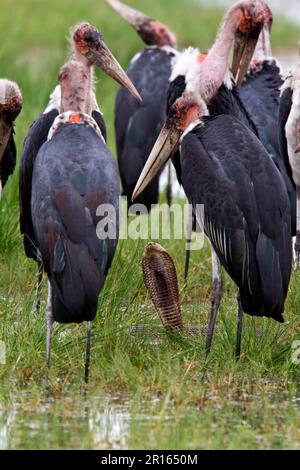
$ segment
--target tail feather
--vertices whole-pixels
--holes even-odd
[[[54,320],[61,323],[79,323],[83,321],[89,321],[93,320],[96,314],[99,294],[104,280],[99,271],[96,262],[91,256],[86,245],[82,243],[83,244],[77,245],[68,240],[64,242],[63,254],[64,262],[60,264],[64,268],[59,272],[53,272],[50,281],[52,286],[53,298],[52,300]]]
[[[272,317],[280,322],[284,321],[283,316],[285,296],[283,281],[281,274],[281,269],[280,264],[279,253],[276,249],[274,242],[262,233],[260,233],[258,239],[256,251],[262,284],[264,303],[264,310],[263,314],[266,316]]]

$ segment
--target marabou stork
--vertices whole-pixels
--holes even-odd
[[[14,134],[13,125],[22,108],[22,96],[19,88],[17,84],[7,79],[0,79],[0,199],[2,194],[2,191],[9,177],[13,173],[16,162],[16,148],[14,140]]]
[[[86,23],[78,26],[73,33],[74,55],[75,60],[60,73],[60,86],[54,92],[51,102],[46,111],[33,124],[24,143],[20,177],[21,229],[23,234],[26,254],[38,261],[40,256],[50,281],[53,292],[49,290],[47,314],[47,347],[46,358],[49,365],[52,315],[54,320],[61,322],[71,322],[90,321],[95,315],[98,296],[106,272],[112,259],[116,241],[103,242],[97,239],[95,231],[96,218],[95,211],[100,204],[106,202],[114,205],[119,193],[119,179],[110,153],[106,147],[104,137],[104,122],[98,109],[93,88],[93,64],[97,65],[140,99],[137,91],[108,49],[98,31]],[[86,379],[88,375],[90,335],[90,323],[88,323],[86,367]]]
[[[51,332],[53,320],[60,323],[74,323],[87,322],[87,331],[85,380],[88,380],[90,356],[91,322],[96,315],[98,298],[117,246],[118,226],[118,208],[120,189],[119,177],[114,159],[107,146],[98,124],[88,112],[90,108],[90,65],[72,61],[63,66],[59,74],[61,93],[61,113],[55,119],[48,134],[47,141],[39,148],[33,168],[31,198],[31,213],[34,238],[42,258],[44,268],[48,276],[49,286],[46,319],[47,332],[46,363],[50,364]],[[97,209],[103,204],[109,204],[115,209],[115,238],[106,238],[96,231],[99,220]]]
[[[287,77],[282,87],[280,100],[278,129],[279,133],[279,140],[282,156],[288,166],[290,175],[296,187],[296,197],[297,201],[296,208],[296,239],[295,244],[296,266],[298,269],[300,265],[300,63],[295,69],[294,73]]]
[[[292,227],[292,235],[296,235],[296,197],[295,188],[288,161],[281,153],[278,137],[278,117],[280,96],[280,92],[283,82],[281,67],[277,59],[272,55],[270,35],[273,19],[272,13],[267,3],[261,2],[264,12],[265,21],[263,29],[260,35],[250,67],[246,77],[239,91],[242,100],[250,116],[256,127],[259,138],[283,176],[287,189],[291,205]]]
[[[249,128],[254,134],[258,135],[255,125],[248,113],[241,99],[230,70],[230,52],[234,42],[233,66],[238,82],[242,82],[247,71],[260,33],[264,24],[264,11],[261,5],[253,1],[246,0],[238,2],[230,8],[225,17],[218,35],[213,46],[207,54],[200,54],[198,49],[190,48],[180,54],[174,59],[168,94],[168,110],[185,91],[194,91],[202,96],[205,101],[211,116],[228,114],[235,117]],[[219,308],[221,294],[221,279],[218,266],[218,259],[212,248],[212,276],[213,280],[212,295],[213,310]],[[194,220],[189,226],[185,268],[185,279],[187,278],[190,252],[189,243],[191,236],[191,227],[196,225]],[[178,167],[180,159],[176,155],[173,160],[179,182],[181,183],[181,173]],[[239,47],[234,44],[238,43]]]
[[[37,244],[33,228],[31,212],[31,196],[32,174],[36,157],[40,148],[47,139],[49,131],[56,117],[62,112],[63,106],[61,94],[61,88],[59,84],[55,89],[51,96],[50,101],[45,111],[35,120],[30,129],[25,140],[22,154],[20,170],[20,226],[21,232],[24,236],[24,246],[26,255],[38,262],[38,294],[37,309],[39,309],[39,293],[42,277],[42,266],[37,248]],[[97,123],[103,137],[106,141],[106,129],[103,117],[96,100],[93,83],[93,70],[92,65],[96,65],[120,84],[122,84],[136,99],[141,100],[140,96],[137,91],[107,47],[102,36],[97,29],[87,23],[82,23],[74,28],[71,41],[72,45],[73,58],[82,63],[89,66],[87,70],[89,78],[89,98],[86,104],[85,113],[90,115]],[[77,107],[77,102],[73,104]]]
[[[204,229],[221,263],[238,287],[238,321],[236,351],[236,357],[240,357],[243,311],[254,316],[266,316],[283,323],[284,304],[290,277],[292,252],[290,239],[291,233],[290,208],[287,192],[282,177],[261,143],[249,128],[232,115],[207,116],[209,112],[204,99],[190,91],[185,91],[172,106],[165,124],[142,173],[132,198],[142,191],[180,145],[180,153],[177,168],[181,175],[183,186],[189,201],[194,207],[198,204],[204,204]],[[206,355],[209,352],[218,309],[212,308],[206,344]]]
[[[164,123],[166,118],[166,107],[168,83],[171,72],[171,62],[176,54],[176,39],[166,26],[125,5],[117,0],[106,0],[109,5],[137,31],[147,47],[133,58],[127,71],[129,77],[139,90],[143,99],[141,104],[137,103],[121,89],[118,92],[115,105],[115,120],[116,140],[119,169],[124,193],[130,206],[133,191],[145,163]],[[159,197],[159,174],[138,198],[136,202],[143,204],[150,210],[152,204],[157,204]],[[170,169],[169,165],[169,172],[167,192],[167,199],[169,206],[171,203],[171,192]]]

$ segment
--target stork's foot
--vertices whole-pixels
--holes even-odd
[[[237,297],[238,307],[238,311],[237,330],[236,345],[236,349],[235,354],[236,360],[240,360],[241,348],[242,331],[243,325],[243,312],[240,297],[239,293]]]
[[[209,354],[211,349],[211,345],[215,326],[217,315],[219,308],[222,294],[221,281],[217,279],[216,278],[213,282],[212,290],[211,303],[211,311],[210,320],[208,328],[206,343],[205,352],[206,358]]]
[[[87,324],[86,343],[86,353],[85,370],[85,374],[84,379],[85,377],[85,383],[87,384],[89,380],[90,359],[91,343],[91,325],[92,325],[91,321],[88,321]]]

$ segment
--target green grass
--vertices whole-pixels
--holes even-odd
[[[158,321],[142,280],[141,259],[145,242],[122,241],[100,299],[98,314],[93,326],[91,377],[89,391],[85,392],[82,381],[85,343],[85,326],[54,326],[52,365],[50,373],[50,394],[46,394],[44,358],[45,341],[43,313],[37,317],[34,312],[36,269],[34,263],[25,258],[18,226],[18,170],[6,186],[0,207],[0,336],[7,346],[7,365],[0,365],[0,447],[17,448],[202,448],[246,449],[261,448],[300,448],[299,418],[299,389],[300,367],[291,363],[291,342],[300,337],[300,304],[299,275],[294,273],[286,306],[286,323],[281,325],[265,320],[245,318],[241,362],[235,363],[234,354],[236,312],[235,289],[231,281],[224,274],[224,295],[210,358],[204,361],[204,335],[194,338],[167,337]],[[23,140],[30,124],[46,105],[50,92],[56,84],[58,69],[68,56],[67,35],[71,26],[82,19],[92,22],[102,30],[107,43],[124,67],[142,45],[135,33],[100,0],[63,1],[25,0],[2,0],[0,23],[0,75],[19,81],[24,97],[24,108],[16,124],[19,158]],[[204,51],[211,45],[222,16],[222,10],[187,7],[187,2],[174,0],[151,2],[140,0],[132,3],[145,12],[166,22],[177,32],[180,46],[197,45]],[[191,271],[187,287],[183,289],[184,242],[171,240],[162,243],[175,259],[180,281],[182,307],[186,323],[207,326],[210,303],[210,256],[208,247],[192,255]],[[117,86],[106,77],[98,75],[97,95],[108,124],[109,145],[114,150],[113,119],[113,104]],[[294,47],[300,36],[300,30],[281,19],[275,19],[273,41],[275,47]],[[147,324],[145,332],[134,334],[132,327],[138,323]],[[46,279],[43,285],[43,312],[47,293]]]

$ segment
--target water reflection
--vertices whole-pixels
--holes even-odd
[[[9,443],[10,431],[16,415],[16,410],[11,411],[6,418],[4,416],[4,425],[2,425],[1,412],[0,415],[0,420],[1,418],[0,425],[0,450],[5,450],[9,448]]]
[[[128,441],[130,433],[130,416],[128,403],[124,405],[116,404],[107,398],[99,407],[99,403],[96,402],[94,407],[89,411],[89,430],[92,435],[94,449],[124,449],[128,448]]]
[[[137,401],[129,396],[102,397],[78,395],[74,400],[74,393],[60,398],[56,396],[45,402],[27,394],[18,398],[20,402],[12,398],[13,408],[6,410],[0,406],[0,449],[128,449],[131,445],[141,441],[147,446],[152,442],[153,446],[172,429],[175,436],[183,426],[187,426],[192,435],[195,424],[200,420],[202,415],[209,413],[217,421],[205,422],[208,433],[219,433],[218,416],[230,430],[241,427],[254,433],[253,437],[259,446],[266,447],[271,444],[267,442],[269,436],[264,434],[262,416],[266,413],[272,415],[271,424],[275,426],[289,418],[293,432],[293,423],[297,422],[300,404],[299,391],[290,385],[267,381],[258,389],[254,381],[242,386],[234,386],[224,381],[222,389],[212,386],[204,390],[199,386],[199,396],[194,396],[191,401],[182,406],[169,395],[151,395]],[[272,446],[279,447],[280,439],[284,442],[286,428],[278,426],[277,437],[272,433]],[[298,445],[298,441],[291,438],[288,444]]]

